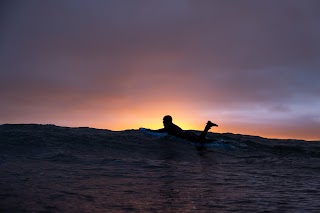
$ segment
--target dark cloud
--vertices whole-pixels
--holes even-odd
[[[1,1],[0,70],[0,94],[3,101],[0,105],[3,122],[12,120],[13,114],[18,119],[21,114],[32,114],[43,111],[39,117],[46,117],[47,111],[54,110],[58,114],[67,109],[72,113],[74,106],[89,113],[86,109],[109,110],[111,115],[127,105],[139,110],[148,104],[153,105],[161,100],[170,106],[177,103],[192,106],[196,113],[203,112],[209,114],[213,112],[222,114],[226,110],[235,117],[242,118],[247,116],[246,109],[250,109],[258,117],[264,118],[263,110],[274,114],[289,122],[289,116],[297,117],[307,115],[316,117],[320,114],[314,110],[320,106],[319,99],[320,87],[317,81],[320,77],[320,54],[319,1],[314,0],[263,1],[245,0],[240,2],[218,1],[149,1],[144,0],[132,1],[88,1],[76,0],[60,1]],[[312,126],[312,119],[304,119]]]

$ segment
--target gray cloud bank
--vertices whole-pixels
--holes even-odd
[[[32,115],[39,112],[71,110],[75,105],[85,109],[92,102],[99,103],[100,99],[113,101],[113,104],[100,104],[112,111],[112,106],[121,107],[129,104],[144,107],[147,103],[140,105],[143,100],[169,99],[168,104],[175,98],[180,101],[196,102],[195,107],[206,115],[224,113],[235,119],[245,117],[258,120],[266,120],[266,126],[273,122],[287,121],[280,128],[301,121],[305,126],[296,125],[293,129],[308,129],[319,128],[320,86],[320,41],[320,4],[318,0],[256,1],[252,0],[234,1],[180,1],[176,0],[172,1],[88,1],[76,0],[61,1],[1,1],[0,68],[0,115],[5,123],[24,114]],[[320,133],[313,133],[316,137],[320,137]],[[273,119],[267,120],[271,113]]]

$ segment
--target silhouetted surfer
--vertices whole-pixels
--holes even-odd
[[[156,130],[153,130],[147,129],[148,131],[162,133],[167,133],[174,136],[184,139],[190,140],[191,141],[198,142],[202,143],[209,142],[206,138],[206,136],[210,128],[214,126],[218,126],[218,125],[213,123],[210,121],[208,121],[203,131],[200,135],[198,135],[192,132],[182,130],[179,126],[175,125],[172,121],[172,117],[170,115],[166,115],[165,117],[164,115],[163,122],[164,128]]]

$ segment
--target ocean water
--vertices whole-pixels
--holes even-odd
[[[320,212],[320,143],[291,140],[273,140],[250,136],[227,134],[208,134],[212,138],[218,140],[222,145],[199,151],[191,144],[168,138],[158,138],[146,135],[136,130],[121,131],[117,132],[85,128],[69,128],[50,125],[0,125],[0,212]]]

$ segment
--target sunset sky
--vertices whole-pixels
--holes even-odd
[[[136,129],[140,127],[153,128],[162,128],[162,116],[169,114],[173,117],[173,122],[185,129],[193,129],[202,130],[208,119],[220,126],[211,130],[215,132],[228,132],[255,135],[266,137],[320,140],[320,0],[241,0],[237,1],[211,0],[57,0],[50,1],[36,0],[2,0],[0,6],[0,123],[30,123],[53,124],[64,126],[86,126],[113,130]]]

